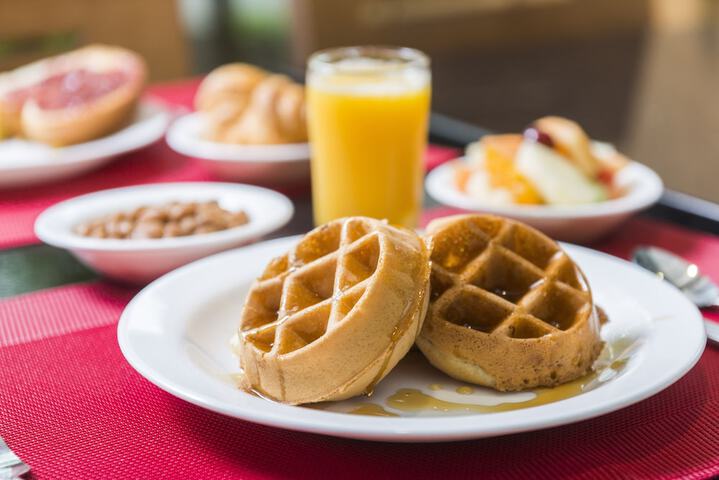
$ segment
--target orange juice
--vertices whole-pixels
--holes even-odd
[[[308,92],[308,117],[312,156],[312,182],[315,223],[321,224],[340,217],[358,215],[387,219],[390,223],[413,227],[417,225],[422,201],[423,156],[426,147],[430,94],[429,73],[424,55],[413,50],[399,49],[422,57],[426,63],[408,65],[383,58],[351,58],[333,62],[323,71],[310,61],[307,86]],[[398,49],[380,49],[394,51]]]

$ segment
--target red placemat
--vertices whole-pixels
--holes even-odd
[[[0,191],[0,249],[15,247],[39,242],[33,231],[34,220],[43,210],[58,202],[76,196],[95,191],[143,183],[211,180],[215,179],[196,160],[179,155],[169,149],[163,141],[140,151],[123,156],[107,166],[79,177],[58,183],[38,186],[29,189]]]
[[[386,444],[345,440],[264,427],[206,411],[168,395],[139,376],[123,359],[118,348],[114,323],[132,292],[103,282],[57,288],[0,301],[0,346],[0,393],[0,432],[13,450],[31,465],[37,478],[236,478],[259,479],[294,478],[608,478],[708,478],[719,473],[719,374],[719,350],[708,348],[695,368],[676,384],[646,401],[600,418],[553,429],[489,439],[447,444]],[[651,243],[675,250],[698,262],[718,280],[719,238],[644,219],[635,219],[597,247],[623,256],[640,243]],[[428,216],[450,213],[443,209],[429,212]]]

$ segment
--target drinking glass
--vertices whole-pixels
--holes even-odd
[[[312,154],[311,165],[314,219],[318,225],[340,217],[362,215],[388,220],[392,224],[417,227],[421,207],[423,187],[423,159],[426,146],[431,89],[429,58],[418,50],[404,48],[363,46],[332,49],[318,52],[310,57],[307,70],[308,124]]]

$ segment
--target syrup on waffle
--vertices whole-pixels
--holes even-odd
[[[429,252],[423,240],[413,231],[392,227],[381,221],[362,217],[352,217],[331,222],[308,233],[288,254],[272,260],[250,291],[243,311],[235,349],[244,372],[243,383],[246,388],[271,399],[293,404],[343,399],[370,391],[408,351],[421,327],[428,303],[429,273]]]
[[[601,350],[598,318],[590,289],[581,271],[556,243],[541,233],[519,222],[487,215],[460,215],[436,220],[427,227],[432,246],[431,303],[424,326],[417,340],[418,346],[433,365],[456,378],[506,391],[554,385],[572,380],[586,373]]]

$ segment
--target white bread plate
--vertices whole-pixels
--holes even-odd
[[[62,180],[79,175],[102,166],[119,156],[145,147],[161,139],[170,120],[171,114],[167,107],[158,102],[142,101],[139,105],[133,121],[123,128],[109,135],[87,142],[61,147],[53,147],[43,143],[14,138],[0,141],[0,188],[18,188],[50,182]]]
[[[310,148],[308,143],[279,144],[275,145],[242,145],[216,142],[202,138],[203,117],[201,113],[196,112],[181,116],[172,123],[167,134],[167,142],[172,149],[184,155],[196,158],[221,179],[266,185],[289,184],[307,180],[309,175]]]

